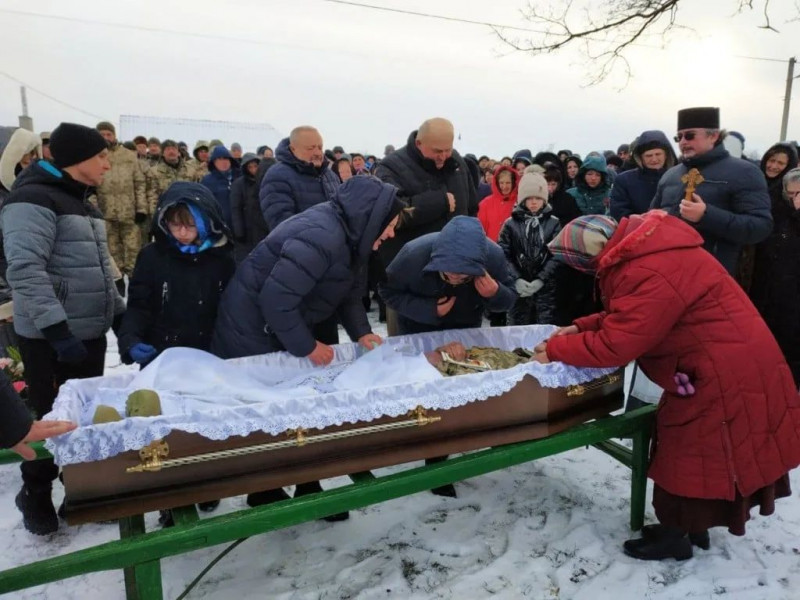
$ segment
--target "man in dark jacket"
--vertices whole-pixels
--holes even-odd
[[[657,130],[643,131],[639,137],[632,156],[638,168],[623,171],[616,177],[610,198],[610,215],[618,221],[632,214],[641,214],[648,211],[655,195],[658,183],[664,173],[675,165],[677,159],[671,145],[664,132]]]
[[[258,193],[259,192],[257,175],[261,160],[256,154],[248,153],[243,156],[241,168],[242,175],[232,184],[231,193],[232,229],[236,245],[235,253],[237,263],[244,259],[255,246],[268,234],[269,230],[260,208]]]
[[[298,357],[308,357],[317,364],[327,364],[333,357],[333,350],[312,333],[312,327],[337,313],[351,339],[366,345],[380,339],[373,335],[361,299],[363,287],[363,270],[370,254],[386,237],[391,238],[395,233],[389,225],[402,208],[402,203],[396,200],[396,190],[372,178],[357,177],[341,186],[332,200],[313,207],[289,219],[273,230],[243,261],[224,293],[218,314],[211,351],[224,359],[286,350]]]
[[[411,132],[406,145],[385,158],[378,167],[376,176],[398,188],[398,197],[414,209],[407,222],[395,238],[382,246],[380,255],[387,266],[406,243],[422,235],[441,231],[448,221],[458,215],[476,216],[478,206],[475,188],[470,179],[469,171],[462,157],[453,149],[454,131],[453,124],[444,119],[435,118],[424,122],[418,131]]]
[[[340,181],[330,168],[330,163],[323,153],[323,140],[318,130],[309,126],[301,126],[292,130],[289,137],[282,140],[277,147],[277,163],[266,172],[260,185],[259,197],[261,209],[268,228],[271,232],[283,221],[316,205],[334,199]],[[316,324],[314,334],[317,339],[326,344],[338,344],[338,327],[336,315],[331,315],[329,319]]]
[[[303,126],[294,129],[289,136],[278,144],[276,156],[278,163],[268,171],[262,182],[259,195],[262,211],[270,231],[274,230],[281,222],[315,205],[332,199],[339,184],[335,175],[329,168],[329,162],[323,154],[323,141],[319,132],[313,127]]]
[[[714,107],[681,109],[678,113],[678,133],[676,137],[682,155],[680,164],[667,171],[659,183],[651,208],[661,208],[693,225],[705,240],[704,248],[714,255],[730,274],[734,274],[743,245],[762,242],[769,234],[772,228],[770,200],[765,179],[758,167],[748,161],[731,157],[723,145],[724,134],[719,127],[720,120],[719,109]],[[681,179],[693,168],[698,169],[703,179],[689,201],[685,199],[686,183]]]
[[[217,200],[224,219],[228,227],[231,228],[232,218],[230,199],[230,193],[234,180],[239,177],[240,173],[237,160],[233,158],[225,146],[219,145],[214,148],[208,161],[208,174],[203,177],[200,183],[209,189]]]
[[[103,375],[107,331],[122,315],[126,307],[114,284],[102,216],[90,199],[110,167],[106,142],[97,131],[80,125],[63,123],[52,133],[51,144],[54,164],[39,160],[20,174],[0,214],[0,223],[4,236],[4,247],[8,262],[7,278],[13,289],[15,329],[18,335],[29,392],[29,404],[39,418],[50,411],[59,385],[68,379]],[[26,529],[41,536],[58,529],[58,520],[51,500],[51,486],[59,471],[51,458],[21,465],[23,486],[16,499]]]
[[[503,251],[498,245],[487,238],[480,223],[476,218],[461,216],[453,218],[439,233],[428,234],[406,244],[386,269],[387,281],[379,287],[386,304],[398,313],[399,334],[407,334],[450,329],[480,327],[484,311],[505,312],[512,307],[517,298],[514,288],[515,280],[508,267]]]

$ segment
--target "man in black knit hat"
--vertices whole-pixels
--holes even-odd
[[[107,330],[120,319],[126,307],[114,284],[102,215],[92,202],[92,197],[109,169],[108,146],[97,130],[80,125],[62,122],[49,139],[54,162],[38,161],[21,173],[0,214],[0,223],[4,236],[4,247],[8,263],[7,278],[13,290],[15,331],[18,335],[29,392],[28,404],[38,419],[50,411],[59,385],[69,379],[103,375]],[[23,486],[16,498],[26,530],[42,536],[58,529],[58,520],[51,498],[52,481],[58,476],[58,469],[50,458],[21,464]]]
[[[765,178],[758,167],[748,161],[730,156],[723,143],[727,132],[720,129],[720,113],[717,107],[697,107],[679,110],[676,140],[681,152],[680,163],[666,172],[659,182],[651,208],[660,208],[692,225],[705,240],[704,248],[714,255],[730,274],[735,274],[742,247],[763,241],[772,231],[771,205]],[[701,177],[691,195],[687,200],[687,187],[693,183],[689,173],[696,169]]]

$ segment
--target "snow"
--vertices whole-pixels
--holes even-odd
[[[634,535],[628,529],[630,471],[596,449],[584,448],[457,483],[457,500],[421,493],[352,512],[349,521],[337,523],[311,522],[248,539],[213,568],[188,598],[253,600],[442,599],[519,598],[593,600],[724,598],[728,600],[788,600],[800,597],[800,474],[792,472],[793,497],[779,500],[771,517],[752,516],[745,537],[735,537],[720,529],[711,530],[711,550],[695,550],[695,558],[685,561],[642,562],[624,556],[621,542]],[[13,501],[20,483],[17,465],[0,467],[0,504],[8,508],[0,515],[0,530],[6,549],[0,558],[1,570],[117,539],[116,524],[95,524],[62,528],[46,539],[26,533]],[[125,597],[121,570],[78,577],[10,594],[14,599],[103,600]],[[218,546],[163,560],[164,598],[175,598],[224,547]],[[109,334],[107,373],[130,368],[120,364],[113,335]],[[245,508],[244,497],[226,499],[212,516]],[[349,483],[344,477],[324,482],[326,488]],[[147,529],[156,529],[156,514],[146,515]],[[57,482],[53,496],[57,507],[64,493]],[[645,521],[655,521],[649,503]],[[376,333],[385,334],[385,327],[376,323]],[[378,472],[389,472],[410,467],[406,465]]]

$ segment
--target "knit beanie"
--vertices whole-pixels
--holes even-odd
[[[91,158],[108,148],[108,145],[97,129],[93,129],[79,124],[69,123],[61,123],[52,133],[50,140],[50,149],[55,167],[63,168],[75,165]]]
[[[107,121],[100,121],[96,126],[96,131],[109,131],[116,134],[115,126],[111,123]]]
[[[525,168],[517,190],[518,203],[523,203],[527,198],[534,197],[540,198],[547,202],[549,195],[547,182],[545,178],[542,174],[542,168],[538,165],[533,165]]]
[[[570,221],[555,237],[548,245],[548,248],[555,259],[581,272],[592,274],[596,271],[596,259],[615,232],[618,224],[613,218],[601,215],[585,215]]]

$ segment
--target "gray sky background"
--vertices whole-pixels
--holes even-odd
[[[404,145],[410,131],[431,115],[451,118],[460,137],[455,146],[461,151],[500,157],[524,146],[534,150],[568,148],[578,152],[615,148],[647,128],[674,132],[676,111],[685,106],[720,105],[724,127],[741,131],[747,138],[746,150],[765,150],[779,135],[788,58],[796,52],[800,22],[786,22],[798,16],[792,0],[772,0],[772,23],[781,33],[761,30],[763,0],[756,0],[757,10],[735,15],[737,0],[683,0],[678,22],[694,28],[671,33],[663,50],[661,37],[648,39],[628,53],[633,75],[621,92],[619,76],[595,87],[585,87],[591,66],[577,50],[537,58],[510,52],[487,27],[389,13],[317,0],[45,0],[36,1],[0,0],[0,23],[4,44],[0,78],[0,124],[14,125],[21,111],[18,87],[6,74],[80,109],[118,124],[122,114],[267,123],[284,134],[299,123],[318,126],[328,147],[338,144],[351,151],[382,153],[384,144]],[[371,4],[523,27],[531,25],[520,16],[525,0],[372,0]],[[58,104],[29,89],[29,108],[37,130],[50,130],[62,119],[94,125],[98,119]],[[787,137],[800,138],[797,90]],[[785,62],[752,61],[739,56],[777,58]],[[163,29],[181,33],[142,30],[135,27]]]

